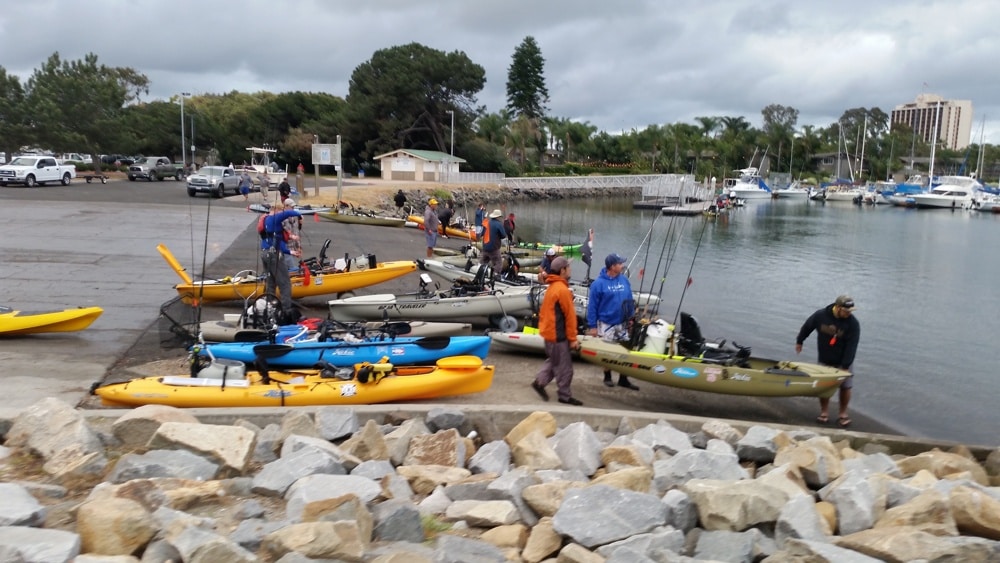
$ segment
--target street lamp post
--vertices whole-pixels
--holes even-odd
[[[445,110],[451,115],[450,140],[450,155],[454,157],[454,110]]]
[[[190,93],[182,92],[180,101],[181,103],[181,112],[180,116],[181,136],[182,158],[182,164],[186,166],[187,165],[186,156],[185,123],[184,116],[184,101],[185,97],[190,96]]]

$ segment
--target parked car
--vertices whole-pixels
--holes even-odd
[[[237,194],[240,178],[233,168],[222,166],[204,166],[187,178],[187,191],[189,196],[193,197],[198,193],[207,193],[215,197],[224,197],[228,191]]]
[[[115,165],[117,162],[119,166],[131,166],[135,161],[134,157],[118,154],[110,154],[108,155],[100,155],[101,162],[107,165]]]
[[[29,187],[40,186],[48,182],[60,182],[64,185],[69,185],[72,179],[76,177],[76,169],[74,165],[61,165],[57,163],[56,159],[50,156],[17,156],[11,162],[0,167],[0,186],[5,187],[10,184],[23,184]]]
[[[138,160],[128,167],[127,177],[131,182],[139,178],[144,178],[150,181],[154,181],[166,178],[171,177],[179,181],[185,178],[184,168],[183,164],[177,163],[172,163],[169,158],[161,156],[156,156],[152,157],[146,157]]]
[[[74,153],[64,153],[57,158],[58,164],[92,164],[92,158],[90,154]]]

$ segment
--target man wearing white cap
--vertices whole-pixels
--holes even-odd
[[[479,260],[481,264],[489,263],[493,271],[493,277],[499,276],[502,270],[502,257],[501,252],[503,239],[507,238],[507,234],[500,219],[503,215],[500,209],[495,209],[489,213],[488,217],[484,222],[483,245],[483,253]]]
[[[302,255],[301,238],[302,218],[300,214],[298,217],[290,217],[285,220],[282,225],[286,233],[286,241],[289,251],[285,256],[285,260],[289,270],[294,270],[298,268],[298,262]],[[296,202],[289,197],[284,200],[283,206],[285,210],[295,210]]]

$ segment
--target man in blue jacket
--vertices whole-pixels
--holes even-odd
[[[617,253],[612,253],[605,259],[605,267],[591,284],[589,290],[587,317],[590,336],[600,336],[603,340],[611,342],[621,342],[629,339],[628,331],[635,311],[634,299],[628,278],[623,275],[626,260]],[[625,375],[619,374],[618,386],[638,391],[638,386],[631,383]],[[604,384],[609,387],[614,386],[611,370],[607,369],[604,372]]]
[[[814,330],[817,334],[818,363],[851,372],[852,375],[842,382],[839,389],[839,409],[838,424],[842,427],[848,427],[852,423],[847,412],[853,386],[853,377],[852,367],[860,338],[860,323],[853,315],[855,304],[853,298],[841,294],[834,303],[816,311],[805,321],[797,335],[795,349],[797,354],[801,352],[803,343]],[[830,398],[820,398],[821,413],[817,418],[818,423],[828,423]]]
[[[481,264],[489,263],[493,271],[493,277],[499,277],[502,271],[502,241],[507,238],[507,234],[500,219],[502,212],[498,209],[494,209],[483,222],[484,232],[482,241],[483,247],[483,252],[480,259]]]
[[[283,311],[289,314],[292,310],[292,295],[290,276],[285,257],[291,253],[285,239],[285,230],[282,223],[287,219],[294,217],[301,217],[301,213],[295,209],[274,205],[270,214],[264,219],[264,227],[261,233],[261,247],[264,270],[267,274],[264,290],[268,293],[274,293],[277,287]]]

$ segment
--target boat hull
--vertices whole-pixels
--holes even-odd
[[[462,238],[474,241],[476,240],[475,230],[471,229],[466,230],[452,227],[445,228],[439,225],[438,233],[451,237]],[[413,223],[416,223],[420,229],[424,229],[424,220],[423,216],[413,215],[409,215],[406,220]]]
[[[72,332],[86,329],[103,313],[103,309],[99,307],[80,308],[46,312],[31,312],[19,311],[3,307],[0,311],[0,336],[14,336],[43,333]]]
[[[317,213],[322,219],[341,223],[352,224],[360,224],[376,226],[401,227],[406,223],[406,219],[395,217],[377,216],[373,216],[344,213],[339,213],[332,211],[325,211]]]
[[[357,268],[346,271],[309,275],[308,283],[304,276],[297,274],[291,275],[292,295],[293,299],[297,299],[341,293],[373,285],[400,277],[417,269],[416,263],[412,261],[393,261],[379,263],[373,268],[359,263]],[[243,300],[264,294],[266,285],[263,276],[250,275],[242,278],[239,277],[193,281],[183,268],[166,247],[161,244],[156,248],[183,281],[173,287],[185,303],[193,305],[233,300]]]
[[[400,337],[393,339],[374,338],[368,341],[357,343],[338,341],[319,342],[315,341],[295,342],[288,344],[290,350],[283,355],[267,358],[267,365],[279,368],[309,368],[323,362],[339,367],[349,366],[363,362],[375,363],[386,357],[393,365],[418,365],[431,364],[445,357],[466,355],[485,358],[490,348],[491,340],[486,336],[465,336],[461,337]],[[209,354],[215,358],[240,361],[248,364],[253,363],[256,357],[254,349],[259,343],[230,343],[210,344],[204,347],[203,355]]]
[[[537,328],[533,328],[525,327],[522,332],[516,332],[488,331],[487,334],[494,344],[506,350],[544,355],[546,354],[544,340],[537,331]]]
[[[331,317],[341,321],[354,321],[382,319],[384,314],[391,319],[444,320],[471,317],[489,317],[495,315],[513,315],[531,312],[530,287],[512,287],[504,288],[493,294],[461,297],[444,297],[418,298],[414,296],[398,296],[391,294],[380,294],[332,300],[328,302]]]
[[[771,397],[809,396],[822,398],[831,397],[850,373],[827,366],[800,362],[778,361],[756,358],[748,358],[743,365],[728,365],[699,358],[631,351],[620,345],[582,336],[581,359],[634,378],[657,384],[691,390],[733,395]]]
[[[267,330],[243,327],[239,322],[223,321],[203,321],[200,326],[200,333],[206,342],[242,342],[261,341],[268,339]],[[418,337],[437,336],[466,336],[471,334],[471,323],[441,322],[413,321],[408,323],[410,327],[410,331],[396,336]],[[385,323],[372,321],[362,324],[363,329],[368,332],[377,332]]]
[[[196,378],[185,376],[149,377],[97,388],[94,393],[100,397],[103,405],[113,407],[133,407],[151,404],[167,405],[184,408],[306,406],[331,405],[352,405],[421,400],[483,392],[491,386],[495,366],[485,366],[478,357],[460,356],[442,359],[434,366],[394,367],[392,374],[377,381],[362,383],[355,378],[347,381],[323,376],[314,369],[293,373],[270,372],[271,383],[264,383],[258,373],[252,372],[242,378],[231,380]]]

